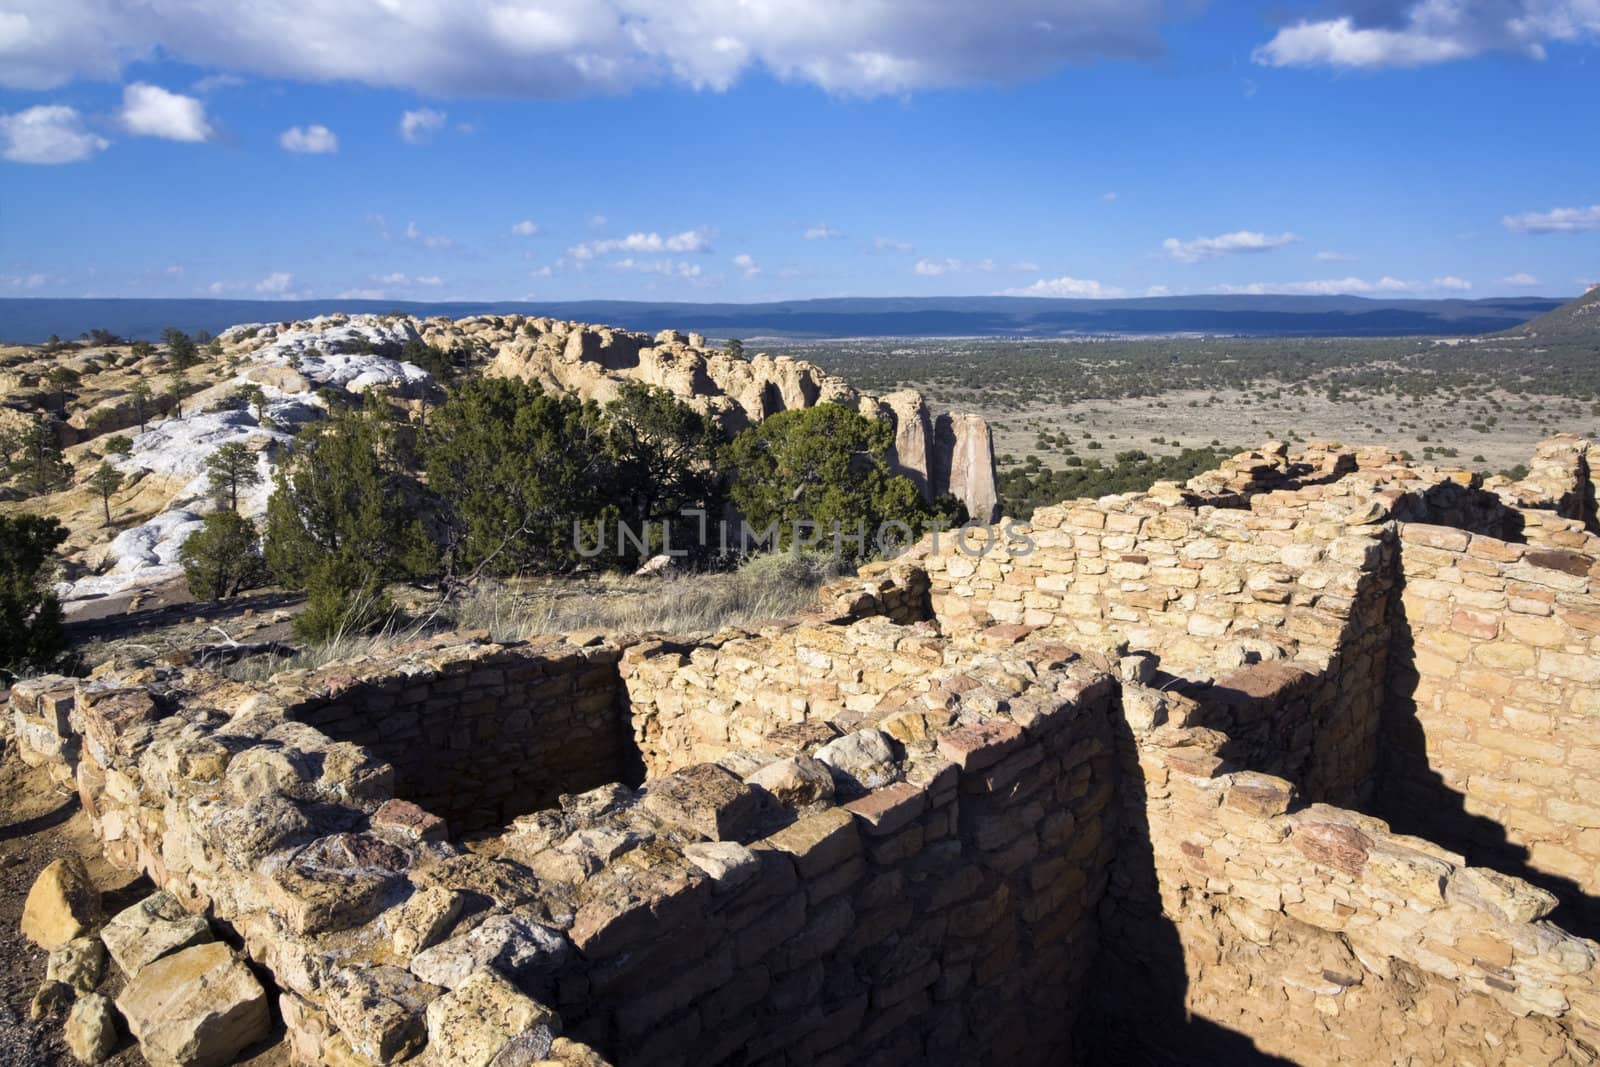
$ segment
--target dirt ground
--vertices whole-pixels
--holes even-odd
[[[1292,448],[1304,440],[1334,440],[1350,446],[1377,445],[1406,450],[1422,461],[1427,446],[1456,448],[1458,456],[1438,459],[1438,463],[1494,473],[1529,461],[1538,442],[1557,432],[1589,433],[1600,427],[1600,420],[1583,402],[1551,397],[1526,397],[1499,392],[1497,420],[1484,431],[1482,407],[1435,403],[1409,405],[1397,400],[1334,402],[1321,395],[1294,396],[1285,390],[1280,397],[1264,399],[1235,391],[1181,391],[1153,396],[1040,407],[1024,411],[977,409],[993,426],[996,456],[1009,453],[1018,461],[1033,453],[1047,466],[1062,467],[1063,452],[1037,447],[1040,430],[1071,435],[1075,454],[1110,462],[1115,453],[1137,448],[1157,456],[1212,443],[1253,447],[1269,439],[1290,440]],[[1089,435],[1103,444],[1101,450],[1087,451],[1084,446]],[[1164,437],[1166,445],[1153,444],[1153,437]]]
[[[109,915],[136,902],[153,889],[145,877],[117,870],[105,863],[77,797],[55,787],[43,771],[26,767],[7,740],[0,761],[0,1064],[36,1067],[68,1067],[79,1063],[67,1050],[61,1035],[63,1017],[30,1020],[29,1005],[45,974],[47,954],[18,933],[25,897],[39,873],[51,861],[74,852],[83,858],[96,885],[102,890],[104,911]],[[238,1062],[255,1067],[287,1067],[289,1059],[280,1033],[276,1033]],[[126,1033],[120,1047],[106,1063],[120,1067],[133,1067],[147,1063]],[[114,998],[123,986],[123,977],[109,961],[99,992]]]

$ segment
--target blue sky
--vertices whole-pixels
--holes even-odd
[[[1593,136],[1593,102],[1600,97],[1600,0],[1356,0],[1298,4],[921,0],[277,0],[271,5],[212,0],[9,0],[0,11],[0,296],[153,296],[758,300],[808,297],[1014,293],[1088,297],[1201,292],[1348,292],[1378,296],[1571,295],[1600,277],[1600,140]]]

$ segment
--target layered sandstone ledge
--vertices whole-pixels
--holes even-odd
[[[1600,558],[1584,442],[1567,438],[1542,451],[1539,493],[1367,450],[1263,448],[1187,485],[1040,510],[1033,524],[931,544],[826,588],[816,616],[710,635],[576,636],[511,647],[457,635],[256,688],[184,671],[105,681],[29,680],[12,691],[12,725],[24,756],[75,782],[109,855],[235,932],[273,978],[297,1058],[308,1063],[442,1062],[733,1063],[1219,1062],[1267,1052],[1305,1063],[1591,1063],[1600,1044],[1599,947],[1550,920],[1589,926],[1588,895],[1600,892],[1600,843],[1591,827],[1592,716],[1600,705]]]

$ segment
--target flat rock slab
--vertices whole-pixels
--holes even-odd
[[[162,890],[120,912],[109,921],[101,932],[101,938],[119,968],[130,977],[137,975],[143,967],[174,952],[214,940],[209,925],[202,917],[189,914],[173,895]]]
[[[267,1035],[270,1025],[267,994],[250,969],[223,943],[211,942],[182,950],[151,963],[131,979],[116,1003],[151,1067],[220,1067],[233,1061],[242,1050]]]
[[[571,945],[561,933],[518,916],[494,915],[469,932],[449,939],[418,953],[410,962],[410,972],[427,983],[453,989],[457,988],[475,972],[490,966],[514,978],[554,973],[567,958]]]

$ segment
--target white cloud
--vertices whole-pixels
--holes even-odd
[[[191,85],[191,89],[198,94],[204,95],[220,90],[239,87],[247,84],[246,79],[230,74],[223,73],[205,76],[197,80]]]
[[[935,259],[920,259],[912,266],[915,273],[925,276],[941,276],[948,273],[992,272],[999,268],[992,258],[971,261],[955,258]],[[1026,271],[1038,271],[1038,265],[1030,263],[1013,263],[1008,266],[1009,270]]]
[[[1500,279],[1500,284],[1515,287],[1532,287],[1542,284],[1538,278],[1526,272],[1519,272]]]
[[[282,295],[287,294],[292,284],[293,279],[292,275],[286,272],[274,272],[257,283],[254,288],[257,292],[272,295]]]
[[[733,263],[743,271],[746,277],[755,277],[761,273],[761,269],[752,256],[747,253],[740,253],[734,257]]]
[[[803,235],[806,240],[824,240],[840,238],[844,236],[842,232],[825,224],[820,224],[807,229]]]
[[[1162,247],[1168,257],[1178,262],[1193,263],[1234,254],[1248,254],[1269,252],[1300,240],[1297,235],[1287,232],[1275,235],[1254,231],[1242,230],[1211,237],[1202,237],[1187,241],[1171,238],[1165,240]]]
[[[1373,281],[1352,276],[1343,278],[1292,282],[1257,282],[1245,284],[1227,284],[1215,286],[1212,291],[1217,293],[1243,295],[1287,294],[1296,295],[1359,295],[1466,291],[1472,288],[1471,282],[1455,276],[1436,277],[1429,282],[1404,280],[1390,276],[1383,276]]]
[[[914,251],[914,247],[911,243],[880,236],[873,239],[873,248],[877,251],[907,253]]]
[[[1253,51],[1254,62],[1268,66],[1325,66],[1355,68],[1417,67],[1468,58],[1490,52],[1509,52],[1542,60],[1547,43],[1580,41],[1600,33],[1600,5],[1591,0],[1409,0],[1403,3],[1363,3],[1370,18],[1363,23],[1350,15],[1314,21],[1305,20],[1279,30],[1269,42]]]
[[[109,146],[109,141],[84,129],[81,117],[75,109],[61,105],[44,105],[9,114],[0,114],[0,155],[13,162],[37,164],[59,164],[85,160]]]
[[[530,220],[522,220],[511,226],[511,234],[515,236],[524,237],[533,237],[539,232],[539,228],[536,223]]]
[[[703,270],[699,265],[685,261],[668,259],[641,260],[628,257],[611,263],[613,269],[666,275],[692,279],[700,276]]]
[[[960,261],[955,259],[936,260],[919,259],[914,265],[913,269],[917,274],[925,276],[940,276],[946,273],[962,270]]]
[[[426,143],[445,123],[448,117],[445,112],[430,108],[404,111],[400,121],[400,130],[402,138],[407,142],[413,144]]]
[[[1535,234],[1544,233],[1565,233],[1587,231],[1600,229],[1600,203],[1583,208],[1557,208],[1547,212],[1530,212],[1505,216],[1502,221],[1505,227],[1516,232]]]
[[[338,149],[338,138],[327,127],[320,125],[312,125],[305,127],[295,126],[286,130],[280,135],[279,142],[282,148],[289,152],[305,154],[329,154],[336,153]]]
[[[36,272],[23,275],[0,275],[0,288],[23,290],[35,290],[44,287],[57,280],[46,274]]]
[[[1039,271],[1041,267],[1037,263],[1025,260],[1012,262],[1006,265],[1006,270],[1026,273]]]
[[[1171,295],[1171,291],[1169,287],[1165,285],[1151,285],[1145,292],[1145,297],[1162,297]]]
[[[385,286],[406,288],[419,286],[426,287],[437,287],[443,284],[443,279],[435,275],[413,277],[403,273],[396,272],[373,279],[377,283]]]
[[[617,252],[640,253],[698,253],[711,251],[709,235],[702,228],[665,236],[655,232],[636,232],[619,239],[606,239],[583,243],[569,248],[569,254],[578,260],[582,261]]]
[[[1357,261],[1358,257],[1346,253],[1335,251],[1320,251],[1314,254],[1314,259],[1319,262],[1353,262]]]
[[[206,116],[203,102],[196,98],[171,92],[160,87],[144,83],[133,83],[124,88],[121,121],[129,133],[184,142],[202,142],[210,139],[214,132]]]
[[[408,241],[421,244],[425,247],[433,249],[446,249],[454,246],[454,241],[446,235],[426,233],[420,229],[414,221],[409,221],[403,235]]]
[[[338,299],[345,300],[383,300],[388,298],[384,290],[367,288],[358,288],[341,291],[338,295]]]
[[[1065,298],[1092,298],[1105,299],[1121,297],[1124,291],[1119,288],[1105,285],[1098,281],[1063,276],[1055,279],[1040,279],[1028,286],[1003,290],[1002,295],[1032,297]]]
[[[734,3],[728,0],[463,0],[452,3],[328,2],[324,0],[180,0],[135,4],[122,0],[8,0],[0,25],[0,84],[23,89],[55,88],[75,78],[116,79],[124,65],[163,57],[207,68],[306,82],[352,82],[442,96],[560,97],[667,82],[721,91],[752,69],[844,94],[897,94],[930,87],[1019,82],[1073,63],[1106,58],[1153,58],[1163,51],[1159,30],[1173,6],[1163,0],[1029,0],[885,2]]]

